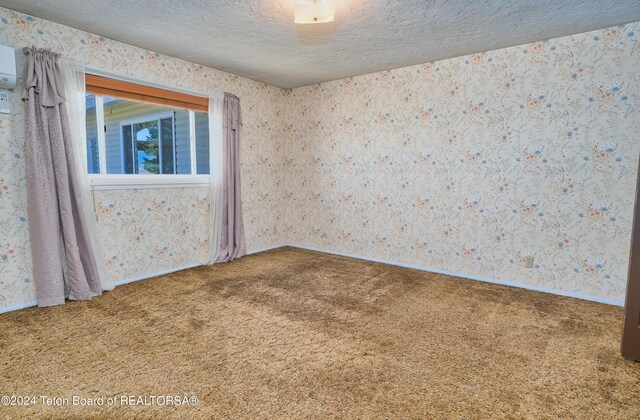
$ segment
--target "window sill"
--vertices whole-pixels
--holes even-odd
[[[118,190],[149,189],[194,188],[200,188],[209,186],[210,182],[210,175],[105,175],[89,174],[89,184],[95,190]]]

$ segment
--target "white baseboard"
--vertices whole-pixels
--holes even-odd
[[[0,308],[0,314],[6,313],[30,307],[37,306],[37,301],[33,300],[34,301],[31,301],[3,308]]]
[[[166,270],[156,273],[140,276],[128,279],[120,280],[112,283],[114,287],[138,281],[160,276],[192,268],[204,265],[201,263],[192,264],[185,266]]]
[[[283,243],[277,245],[259,249],[255,250],[248,251],[246,255],[250,255],[254,254],[271,250],[279,248],[286,246],[290,246],[288,245]]]
[[[446,275],[507,286],[516,287],[546,293],[569,297],[611,305],[616,306],[624,306],[624,301],[620,301],[564,291],[545,288],[537,286],[514,282],[498,280],[484,277],[446,271],[435,268],[402,263],[394,261],[362,256],[310,247],[292,244],[286,244],[286,246],[320,252],[386,264]]]

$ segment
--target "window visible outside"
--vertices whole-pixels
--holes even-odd
[[[196,162],[194,174],[209,174],[209,126],[207,113],[194,112],[195,124],[191,128],[190,119],[190,111],[124,99],[86,94],[86,117],[88,174],[99,174],[101,158],[105,160],[106,174],[133,174],[147,175],[192,174],[191,155],[191,130],[194,129]],[[102,102],[104,127],[104,157],[100,152],[96,110],[98,101]]]
[[[173,119],[175,113],[167,113],[162,115],[141,117],[135,120],[120,122],[123,151],[123,162],[124,172],[128,174],[176,174],[175,157],[175,148],[176,144]]]

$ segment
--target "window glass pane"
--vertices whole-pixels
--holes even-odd
[[[207,113],[195,112],[196,151],[197,174],[210,174],[209,163],[209,130],[208,115]]]
[[[97,127],[95,97],[93,94],[92,94],[86,94],[86,137],[87,149],[87,169],[89,174],[98,174],[99,170],[98,134]]]

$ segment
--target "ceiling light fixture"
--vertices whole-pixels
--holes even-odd
[[[294,22],[297,24],[324,23],[333,21],[336,7],[335,8],[334,0],[295,0],[295,18]]]

